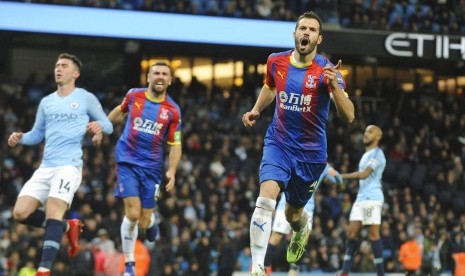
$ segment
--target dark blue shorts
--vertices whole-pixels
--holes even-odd
[[[283,190],[288,204],[295,208],[300,208],[304,207],[311,197],[321,175],[324,171],[326,167],[326,163],[311,163],[298,161],[287,154],[287,153],[277,146],[272,144],[269,144],[264,146],[262,161],[260,167],[260,184],[267,180],[272,180],[277,181]]]
[[[115,189],[114,195],[122,198],[131,197],[140,197],[142,208],[150,209],[155,207],[155,184],[161,184],[162,178],[161,170],[156,170],[152,168],[147,168],[136,166],[126,163],[116,163],[117,177],[117,185]]]

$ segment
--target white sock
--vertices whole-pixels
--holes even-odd
[[[264,261],[271,232],[272,224],[272,214],[274,209],[276,205],[276,201],[268,198],[260,197],[257,200],[256,207],[252,216],[250,227],[250,231],[252,266],[252,272],[260,267],[264,268]]]
[[[125,262],[134,262],[135,260],[134,256],[135,246],[138,234],[138,221],[132,222],[125,216],[121,225],[121,229],[122,249],[125,256]]]

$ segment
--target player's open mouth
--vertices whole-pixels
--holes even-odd
[[[301,41],[301,46],[307,46],[309,43],[309,39],[305,38],[304,37]]]

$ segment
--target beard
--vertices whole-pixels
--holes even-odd
[[[365,140],[364,139],[363,144],[367,147],[371,146],[374,142],[373,138],[372,140]]]
[[[297,38],[295,38],[295,48],[299,55],[304,56],[305,56],[311,53],[315,50],[317,43],[317,41],[312,41],[309,39],[307,46],[303,51],[301,48],[301,41]]]
[[[152,93],[157,96],[161,95],[167,90],[164,88],[157,88],[157,84],[156,86],[153,82],[151,89]]]

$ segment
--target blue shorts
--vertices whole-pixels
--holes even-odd
[[[115,189],[114,195],[122,198],[131,197],[140,197],[142,208],[150,209],[155,207],[155,184],[161,184],[162,178],[161,170],[156,170],[152,168],[145,168],[126,163],[116,163],[117,177],[117,185]]]
[[[267,180],[272,180],[277,181],[284,193],[288,204],[295,208],[300,208],[304,207],[311,197],[321,176],[325,169],[327,164],[325,163],[314,163],[302,162],[290,157],[287,153],[277,146],[272,144],[267,144],[264,148],[262,161],[260,167],[260,184]]]

